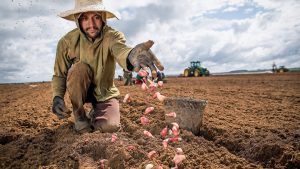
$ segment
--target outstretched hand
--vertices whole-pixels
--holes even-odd
[[[128,57],[128,58],[130,62],[134,67],[134,71],[137,72],[142,68],[142,69],[146,70],[149,68],[150,68],[152,75],[152,77],[156,78],[157,76],[157,71],[156,67],[161,71],[165,70],[164,69],[164,67],[162,64],[150,49],[154,43],[152,40],[148,40],[147,42],[141,43],[135,46],[130,53]]]

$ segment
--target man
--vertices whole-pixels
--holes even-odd
[[[123,73],[123,75],[125,83],[123,84],[126,85],[124,86],[133,85],[132,78],[132,72],[130,71],[126,71],[124,68],[123,70],[124,75]]]
[[[59,17],[76,22],[77,28],[71,31],[59,40],[57,47],[56,57],[52,82],[53,96],[53,105],[52,110],[60,119],[67,117],[65,104],[63,99],[66,91],[68,91],[72,105],[75,122],[74,127],[76,131],[81,132],[89,131],[93,129],[99,130],[103,132],[113,132],[119,129],[120,119],[119,103],[116,98],[119,94],[118,90],[115,86],[113,81],[117,62],[121,67],[127,71],[134,71],[138,72],[141,68],[145,69],[150,68],[152,76],[156,77],[157,68],[163,70],[163,66],[155,56],[150,49],[154,42],[150,41],[139,44],[133,48],[129,47],[125,44],[125,39],[124,35],[108,26],[106,21],[107,19],[117,17],[113,12],[105,8],[101,0],[75,0],[75,9],[61,13]],[[86,115],[83,105],[88,102],[92,103],[93,109],[89,115],[91,119]]]

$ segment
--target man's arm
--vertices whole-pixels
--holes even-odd
[[[115,58],[118,63],[124,70],[128,71],[132,71],[133,67],[129,62],[128,64],[127,58],[129,54],[132,49],[132,48],[126,45],[126,40],[124,34],[120,32],[116,31],[115,31],[110,38],[110,50],[112,54]]]
[[[64,39],[61,39],[58,43],[56,53],[56,57],[54,67],[54,74],[52,80],[52,84],[53,98],[56,96],[62,97],[63,99],[66,91],[66,81],[68,70],[72,64],[68,57],[68,49]]]
[[[67,46],[64,40],[65,39],[61,39],[58,44],[56,54],[56,56],[54,68],[54,74],[52,80],[53,101],[52,111],[55,114],[61,119],[69,116],[68,111],[68,110],[65,106],[64,100],[64,96],[66,91],[66,81],[68,70],[70,67],[72,63],[71,62],[68,58],[68,51]]]
[[[116,31],[113,38],[111,47],[111,51],[114,56],[121,67],[126,70],[133,71],[133,70],[137,72],[142,68],[150,67],[151,71],[153,77],[156,77],[157,68],[162,71],[164,70],[164,66],[162,64],[150,49],[151,47],[154,43],[153,41],[148,41],[137,45],[133,48],[128,47],[125,43],[126,41],[124,35],[120,32]]]

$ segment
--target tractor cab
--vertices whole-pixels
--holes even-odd
[[[190,61],[191,68],[197,68],[201,67],[201,62],[199,61],[192,61],[191,63]]]

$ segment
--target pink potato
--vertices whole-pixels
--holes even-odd
[[[163,129],[162,130],[160,133],[163,139],[164,138],[165,138],[168,132],[168,130],[167,126]]]
[[[142,125],[146,125],[150,123],[150,120],[144,116],[143,115],[140,119]]]
[[[145,115],[151,113],[154,109],[154,107],[149,107],[147,108],[146,108],[144,113]]]
[[[176,117],[176,113],[174,112],[170,112],[166,114],[165,115],[169,117],[174,117],[175,118]]]
[[[112,134],[111,141],[111,142],[115,142],[118,138],[116,134]]]
[[[131,97],[129,93],[127,94],[126,94],[123,100],[123,103],[127,103],[131,101]]]
[[[157,152],[153,150],[154,151],[149,152],[147,156],[148,156],[149,159],[152,159],[156,157],[157,156]]]
[[[151,138],[155,138],[154,137],[149,131],[145,130],[144,131],[143,133],[145,134],[143,135]]]

